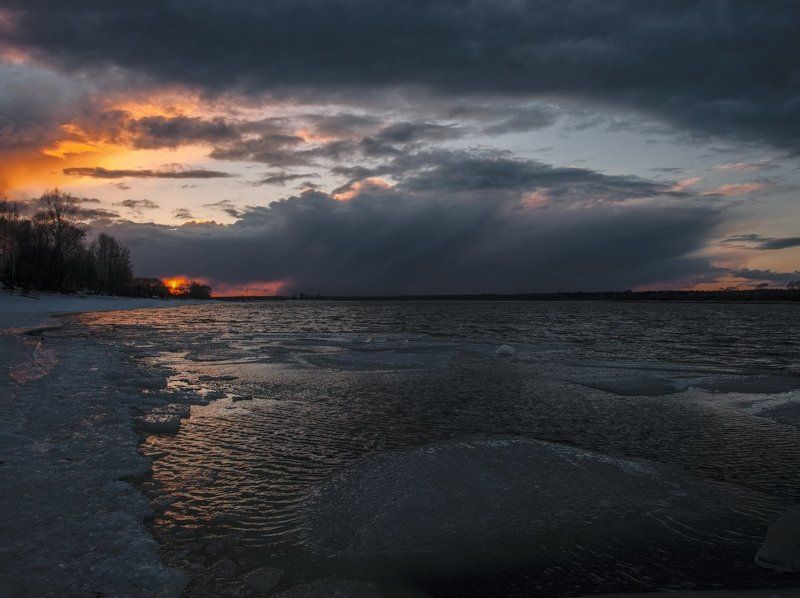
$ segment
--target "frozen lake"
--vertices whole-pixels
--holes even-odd
[[[757,565],[754,560],[770,523],[800,498],[800,312],[792,305],[624,303],[430,302],[270,302],[213,304],[172,309],[85,314],[63,334],[90,335],[124,350],[137,364],[138,374],[120,382],[140,389],[150,406],[137,408],[144,429],[155,420],[164,423],[164,432],[147,434],[142,451],[153,458],[153,475],[140,483],[157,507],[150,525],[167,563],[189,574],[188,596],[239,594],[269,588],[286,595],[399,596],[575,595],[677,589],[742,589],[798,585],[800,577]]]

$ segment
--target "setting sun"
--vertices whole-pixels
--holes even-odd
[[[163,279],[164,284],[167,288],[170,294],[177,295],[181,295],[187,293],[190,285],[189,280],[181,276]]]

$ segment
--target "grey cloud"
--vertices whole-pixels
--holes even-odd
[[[127,199],[120,202],[113,204],[116,205],[139,211],[142,210],[147,210],[158,209],[159,205],[151,200],[147,199]]]
[[[108,169],[101,167],[75,167],[63,169],[63,173],[70,176],[81,176],[105,179],[128,178],[172,178],[177,179],[200,178],[204,179],[213,178],[229,178],[235,176],[229,173],[204,169],[168,170],[138,169]]]
[[[119,217],[119,213],[114,211],[102,208],[86,208],[78,207],[75,211],[75,215],[77,219],[86,222],[90,222],[98,220],[111,219],[115,219]]]
[[[451,125],[444,125],[435,123],[421,122],[398,122],[385,127],[376,133],[375,137],[379,140],[389,143],[398,144],[406,144],[426,140],[434,140],[451,139],[459,136],[460,134],[457,128]]]
[[[205,204],[204,203],[202,207],[217,209],[222,211],[228,215],[232,217],[237,218],[241,215],[241,211],[230,199],[226,199],[215,202]]]
[[[534,107],[517,111],[509,117],[499,122],[483,127],[483,132],[490,135],[499,135],[509,133],[516,133],[545,128],[555,123],[557,120],[555,113],[552,109],[543,107]]]
[[[768,143],[799,152],[800,112],[798,105],[800,38],[795,27],[800,18],[800,5],[790,0],[669,2],[665,3],[617,0],[594,4],[579,0],[498,3],[492,0],[428,2],[281,0],[257,3],[240,0],[171,0],[108,4],[108,0],[8,0],[5,6],[15,12],[16,27],[7,33],[7,43],[40,59],[82,72],[89,68],[121,67],[161,81],[199,86],[212,93],[226,91],[296,95],[360,98],[377,89],[424,87],[445,97],[483,96],[568,98],[645,112],[696,134],[715,135]]]
[[[53,132],[77,110],[81,98],[84,92],[79,83],[51,71],[28,65],[13,65],[0,62],[0,145],[0,149],[39,146],[45,145],[53,141]]]
[[[788,272],[779,272],[771,270],[757,269],[745,269],[733,270],[731,273],[738,277],[754,281],[766,281],[774,285],[784,285],[790,282],[800,280],[800,271]]]
[[[222,160],[256,161],[277,166],[289,166],[307,164],[309,160],[308,152],[294,149],[304,143],[303,138],[283,133],[269,133],[256,138],[241,139],[233,143],[217,147],[210,153],[211,157]]]
[[[366,114],[344,113],[330,114],[308,114],[304,115],[304,119],[313,129],[318,135],[336,137],[361,136],[378,129],[382,124],[382,120],[373,115]]]
[[[291,280],[294,290],[343,294],[512,292],[609,288],[622,289],[644,284],[681,280],[707,272],[712,267],[705,259],[693,256],[720,222],[720,211],[679,197],[661,194],[662,185],[578,170],[549,168],[541,164],[518,161],[516,167],[500,162],[502,174],[515,182],[500,189],[467,183],[460,186],[436,185],[427,174],[413,175],[393,188],[365,185],[355,189],[350,201],[338,201],[331,195],[311,190],[266,206],[248,208],[234,224],[226,226],[175,228],[127,223],[110,226],[113,232],[131,247],[137,271],[144,275],[173,270],[229,283],[263,280]],[[656,194],[650,202],[596,202],[587,194],[548,203],[543,207],[528,207],[520,196],[527,190],[580,189],[587,179],[610,196],[623,198],[647,189]],[[493,161],[482,166],[475,159],[460,167],[454,163],[439,172],[442,177],[473,170],[496,173],[499,166]]]
[[[800,247],[800,236],[792,237],[767,237],[756,234],[746,234],[744,235],[737,235],[723,240],[723,243],[731,245],[760,250],[778,250],[796,247]]]
[[[128,129],[133,135],[134,146],[143,149],[150,149],[168,147],[175,147],[186,144],[202,142],[213,143],[221,143],[238,137],[234,127],[221,118],[206,120],[200,118],[179,116],[180,117],[149,116],[139,119],[133,122]]]
[[[438,153],[439,163],[423,170],[402,182],[399,187],[413,191],[495,193],[507,190],[514,192],[529,189],[545,188],[551,197],[565,201],[582,200],[622,200],[660,195],[681,195],[670,190],[671,185],[629,176],[615,176],[605,175],[585,168],[557,168],[540,162],[516,160],[503,155],[491,157],[472,155]]]
[[[308,173],[291,173],[282,172],[271,174],[255,182],[254,185],[258,186],[263,185],[278,185],[283,186],[285,183],[301,179],[314,178],[319,177],[319,174],[314,172]]]
[[[192,220],[194,217],[188,209],[183,208],[179,208],[174,211],[174,217],[178,219],[185,220]]]
[[[765,240],[759,245],[759,249],[769,250],[782,249],[796,247],[800,247],[800,237],[787,237],[783,238],[773,238]]]

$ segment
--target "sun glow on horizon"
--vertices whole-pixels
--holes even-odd
[[[168,292],[173,295],[181,295],[187,293],[189,289],[190,283],[189,279],[183,276],[177,276],[175,277],[162,279],[162,281],[167,288]]]

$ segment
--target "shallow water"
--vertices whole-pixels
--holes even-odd
[[[273,302],[242,304],[222,303],[165,310],[86,314],[78,320],[107,343],[123,344],[151,381],[163,372],[168,384],[142,384],[154,404],[196,402],[176,435],[148,435],[142,451],[154,457],[153,478],[142,484],[160,506],[152,524],[166,560],[193,575],[189,595],[242,593],[241,576],[260,566],[279,567],[287,572],[275,591],[299,586],[330,595],[334,577],[368,595],[561,595],[674,588],[735,588],[797,585],[798,577],[762,569],[752,562],[768,525],[786,505],[800,501],[800,342],[800,310],[791,305],[626,303],[422,302]],[[621,468],[644,467],[635,477],[623,473],[611,486],[602,459],[620,457]],[[512,439],[559,443],[477,450],[461,443],[508,443]],[[566,462],[541,457],[559,444],[581,449]],[[509,356],[495,353],[505,343],[516,351]],[[475,459],[460,459],[472,449]]]

